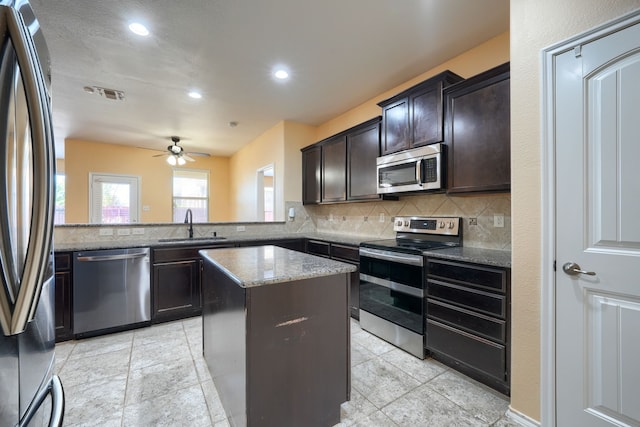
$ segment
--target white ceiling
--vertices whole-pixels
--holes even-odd
[[[290,120],[313,125],[318,125],[388,90],[509,29],[509,0],[84,0],[31,0],[48,43],[52,60],[54,125],[59,157],[64,157],[60,143],[66,138],[89,140],[165,150],[171,135],[179,135],[186,150],[228,156],[281,120]],[[83,86],[96,86],[125,91],[125,100],[120,103],[83,91]],[[135,35],[126,28],[131,21],[145,22],[151,33],[146,39]],[[287,82],[275,81],[270,72],[280,63],[289,68],[291,76]],[[186,93],[193,88],[203,91],[203,99],[190,99]],[[229,121],[238,121],[238,127],[230,128]]]

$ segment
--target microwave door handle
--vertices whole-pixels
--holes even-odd
[[[52,128],[49,116],[50,112],[44,79],[40,72],[40,67],[33,40],[19,12],[12,8],[3,8],[8,32],[14,46],[23,84],[28,107],[33,160],[32,211],[28,246],[20,286],[13,310],[9,331],[2,325],[6,336],[24,332],[27,324],[34,316],[50,255],[53,230],[53,199],[54,187],[52,178],[54,171]],[[4,305],[5,301],[0,301]]]
[[[416,179],[416,184],[422,186],[422,164],[423,160],[421,159],[419,159],[416,163],[415,168],[416,166],[416,175],[415,173]]]

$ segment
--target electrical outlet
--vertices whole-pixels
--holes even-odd
[[[117,231],[117,235],[120,236],[127,236],[131,234],[131,230],[129,229],[118,229]]]
[[[504,226],[504,215],[502,214],[494,214],[494,227],[501,228],[505,227]]]
[[[144,235],[145,233],[145,232],[144,228],[136,228],[132,229],[132,234],[135,235]]]
[[[244,232],[246,230],[245,226],[237,226],[236,231],[240,232]]]
[[[102,236],[112,236],[113,234],[113,229],[109,228],[101,228],[99,231],[99,235]]]
[[[328,218],[329,222],[333,222],[334,221],[334,217],[332,213],[330,213]]]
[[[385,221],[385,215],[384,213],[380,213],[379,216],[379,222],[384,223]]]
[[[473,217],[475,218],[469,218],[469,225],[472,225],[476,226],[478,225],[477,220],[477,218]]]

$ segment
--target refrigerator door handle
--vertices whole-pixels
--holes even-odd
[[[40,65],[33,40],[19,12],[9,7],[2,7],[8,33],[14,47],[26,96],[32,142],[33,169],[32,174],[32,212],[29,228],[28,245],[24,261],[6,258],[11,255],[9,235],[4,235],[0,250],[3,260],[4,279],[5,283],[16,280],[4,269],[10,262],[22,264],[19,290],[14,302],[6,292],[0,292],[0,322],[5,335],[15,335],[24,331],[28,322],[33,318],[47,267],[51,254],[53,228],[54,160],[53,135],[48,95],[43,75],[40,71]],[[1,234],[7,234],[8,224],[0,224]],[[8,221],[8,215],[5,206],[0,221]]]
[[[64,415],[65,400],[63,387],[57,375],[53,375],[48,385],[42,389],[40,391],[35,397],[19,425],[27,427],[48,395],[51,395],[51,414],[48,426],[51,427],[62,427]]]

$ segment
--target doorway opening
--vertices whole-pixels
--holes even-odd
[[[274,191],[275,187],[275,169],[273,163],[257,170],[257,217],[258,221],[273,222],[275,217],[275,195]]]

